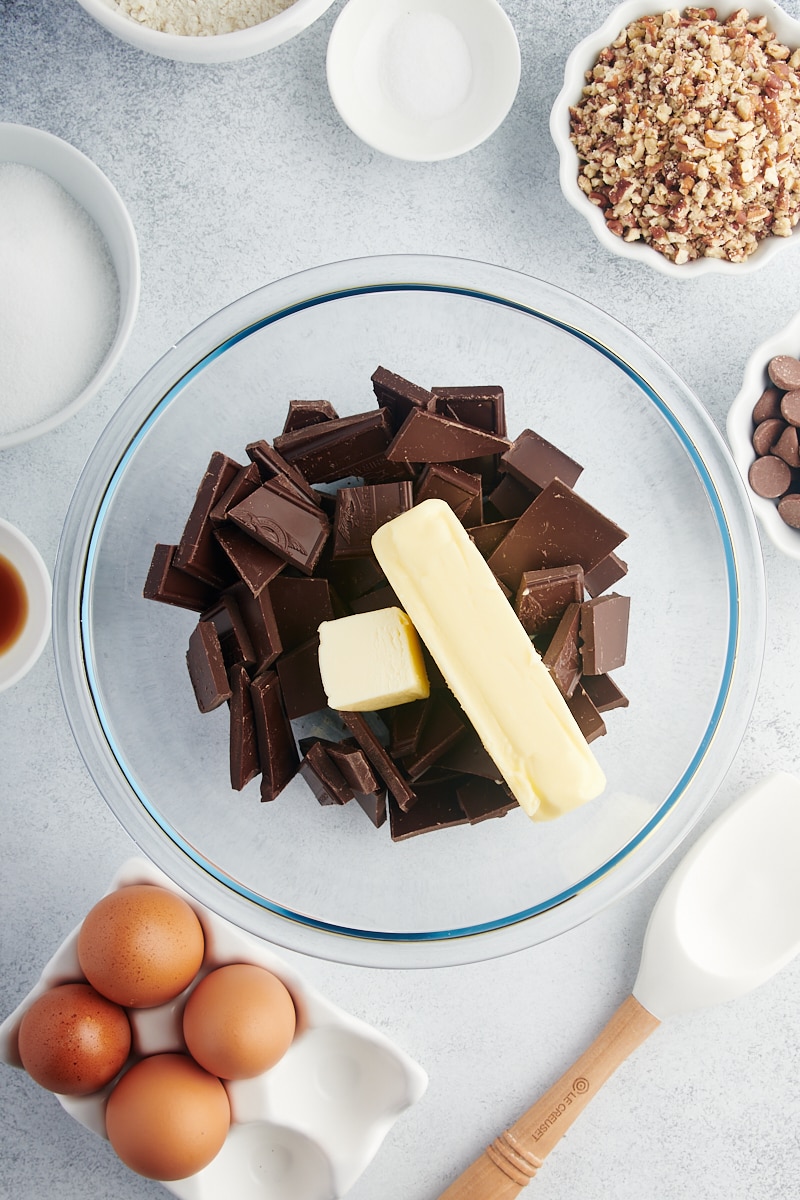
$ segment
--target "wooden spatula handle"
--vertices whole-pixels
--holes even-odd
[[[534,1175],[547,1155],[605,1082],[623,1061],[650,1035],[660,1022],[631,995],[623,1003],[592,1044],[574,1064],[538,1101],[503,1134],[494,1141],[470,1167],[442,1193],[440,1200],[512,1200]]]

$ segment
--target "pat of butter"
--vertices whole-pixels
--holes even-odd
[[[429,697],[430,689],[419,640],[413,625],[406,613],[395,607],[340,618],[320,624],[319,665],[323,687],[331,707],[341,711],[370,711]]]
[[[373,550],[390,583],[447,682],[522,808],[534,819],[550,819],[595,797],[605,788],[605,777],[563,698],[486,563],[447,503],[431,498],[379,527],[372,539]]]

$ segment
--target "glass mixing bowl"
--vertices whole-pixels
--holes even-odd
[[[143,851],[184,889],[228,919],[284,947],[344,962],[377,966],[436,966],[484,959],[532,945],[574,927],[638,884],[678,845],[706,807],[736,753],[754,700],[763,652],[765,613],[763,566],[754,521],[738,472],[703,407],[667,365],[634,334],[589,304],[537,279],[485,264],[432,257],[392,256],[326,265],[265,286],[210,318],[164,355],[126,398],[101,437],[79,481],[65,524],[55,572],[55,648],[61,691],[77,742],[100,792]],[[630,571],[617,588],[632,597],[627,664],[615,675],[631,705],[607,714],[608,735],[592,744],[609,782],[602,797],[550,823],[533,823],[522,813],[392,843],[386,825],[377,831],[357,805],[322,809],[300,778],[271,803],[260,803],[257,780],[239,794],[229,788],[227,710],[198,713],[184,659],[196,614],[143,600],[142,590],[155,543],[178,541],[209,456],[217,449],[242,462],[246,443],[280,433],[289,399],[328,399],[342,416],[374,406],[370,377],[378,364],[423,385],[503,384],[511,437],[529,425],[585,465],[577,491],[630,534],[621,551]]]

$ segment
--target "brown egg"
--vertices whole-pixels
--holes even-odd
[[[67,983],[44,992],[23,1015],[18,1037],[19,1056],[26,1071],[41,1086],[58,1094],[85,1095],[103,1088],[120,1071],[128,1056],[131,1044],[131,1031],[127,1015],[124,1010],[84,983]]]
[[[78,955],[81,968],[89,981],[99,992],[118,1003],[131,1007],[153,1007],[173,999],[193,980],[202,962],[204,951],[204,937],[202,927],[192,907],[175,893],[155,885],[143,884],[124,887],[108,894],[89,911],[81,927],[78,940]]]
[[[231,964],[217,969],[202,979],[187,1000],[183,1018],[184,1037],[190,1053],[207,1070],[225,1079],[250,1078],[270,1068],[282,1057],[293,1040],[296,1024],[295,1008],[290,993],[277,977],[263,968],[250,964]]]
[[[195,1173],[211,1162],[223,1145],[230,1125],[230,1107],[224,1085],[184,1054],[166,1053],[143,1058],[125,1073],[110,1094],[106,1109],[106,1131],[113,1148],[123,1162],[140,1175],[163,1181],[182,1179]]]

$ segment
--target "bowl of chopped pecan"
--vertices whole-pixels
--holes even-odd
[[[564,85],[551,111],[550,130],[560,156],[560,183],[566,199],[586,217],[599,240],[612,252],[644,263],[675,278],[692,278],[707,272],[742,272],[760,268],[785,247],[799,242],[793,235],[800,218],[800,23],[771,0],[762,0],[755,13],[723,2],[713,8],[661,8],[647,0],[627,0],[612,12],[603,25],[574,48],[565,65]]]

